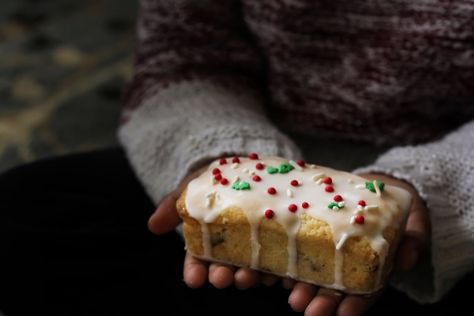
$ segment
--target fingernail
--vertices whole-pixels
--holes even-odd
[[[288,303],[291,307],[292,305],[292,298],[293,292],[291,292],[288,298]]]

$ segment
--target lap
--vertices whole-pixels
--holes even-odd
[[[94,230],[90,222],[100,220],[110,229],[125,224],[132,226],[141,224],[153,210],[152,204],[148,199],[127,163],[122,151],[114,149],[86,154],[74,155],[40,161],[13,169],[0,175],[0,182],[1,202],[4,207],[0,216],[9,216],[13,221],[8,222],[9,228],[32,230],[69,232],[83,229],[84,224],[90,227],[90,231]]]
[[[174,278],[180,277],[179,265],[183,255],[181,238],[173,233],[160,237],[152,236],[147,229],[147,219],[155,208],[144,192],[129,166],[121,149],[112,149],[92,153],[68,156],[40,161],[13,169],[0,175],[0,241],[4,269],[0,272],[2,281],[0,300],[0,309],[12,315],[33,307],[49,313],[68,314],[71,307],[90,308],[92,313],[95,308],[116,310],[112,302],[121,297],[125,303],[137,298],[131,289],[145,285],[152,272],[161,277],[163,282],[174,282]],[[34,304],[23,304],[32,300]],[[91,314],[84,311],[77,314]]]

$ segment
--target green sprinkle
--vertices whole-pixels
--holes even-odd
[[[250,190],[250,184],[248,182],[242,181],[237,181],[232,184],[232,188],[236,190]]]
[[[288,163],[283,163],[278,166],[279,167],[268,166],[267,168],[267,172],[270,174],[277,174],[275,173],[285,174],[289,172],[295,168],[290,164]]]
[[[332,208],[336,206],[337,208],[337,203],[333,202],[330,202],[328,205],[328,209],[334,209]]]
[[[278,173],[279,169],[275,167],[269,166],[267,167],[267,171],[269,174],[273,174]]]
[[[285,174],[289,172],[295,168],[290,164],[288,163],[282,163],[278,168],[278,172],[282,174]]]
[[[344,206],[345,205],[340,206],[338,203],[334,202],[330,202],[327,207],[329,208],[327,209],[334,210],[334,208],[338,208],[336,209],[339,210],[343,208]]]
[[[376,191],[373,182],[365,182],[365,188],[374,193],[376,193]],[[381,181],[377,181],[377,184],[381,192],[385,189],[384,188],[385,184]]]

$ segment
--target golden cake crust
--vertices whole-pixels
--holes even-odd
[[[203,235],[200,222],[190,216],[186,206],[186,190],[177,201],[177,210],[183,221],[183,229],[187,251],[193,255],[207,260],[223,262],[242,267],[251,267],[251,227],[248,219],[243,210],[237,207],[229,207],[223,210],[212,223],[208,223],[211,245],[211,258],[204,258]],[[399,237],[399,230],[389,225],[383,232],[383,236],[388,243],[389,248],[381,276],[379,274],[380,264],[379,255],[371,246],[367,236],[355,236],[349,237],[340,250],[343,257],[342,278],[345,287],[344,291],[350,293],[371,293],[379,289],[389,274]],[[300,217],[301,225],[296,235],[297,267],[297,275],[296,279],[324,286],[329,286],[335,282],[335,244],[329,225],[323,221],[303,213]],[[267,220],[263,216],[258,225],[258,239],[261,246],[258,261],[258,270],[282,276],[286,276],[288,264],[288,238],[287,231],[278,222]]]

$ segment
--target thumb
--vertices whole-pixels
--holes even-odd
[[[406,234],[403,239],[398,251],[397,258],[397,269],[403,272],[406,272],[411,270],[416,266],[420,259],[420,257],[424,252],[425,244],[420,236],[416,236],[415,234]]]
[[[430,231],[429,217],[425,209],[417,207],[411,211],[408,219],[405,233],[400,245],[397,256],[397,268],[401,271],[410,271],[416,266],[422,256],[428,248]]]
[[[150,218],[148,222],[148,227],[151,232],[155,234],[163,234],[168,232],[174,229],[181,221],[176,208],[176,202],[180,195],[184,190],[188,183],[193,179],[200,175],[207,167],[203,167],[188,175],[179,185],[177,189],[166,196],[160,203],[155,211]]]
[[[181,220],[177,212],[176,207],[176,202],[177,198],[175,194],[171,193],[166,196],[161,202],[153,214],[149,219],[148,223],[148,227],[151,232],[155,234],[163,234],[168,232],[172,230],[179,224]]]

